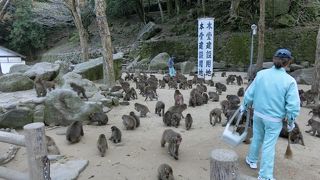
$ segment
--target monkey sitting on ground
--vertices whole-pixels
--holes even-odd
[[[75,121],[67,128],[66,135],[66,139],[71,143],[75,143],[79,142],[82,136],[84,135],[82,123],[81,121]]]
[[[168,111],[173,112],[171,113],[176,113],[181,114],[182,118],[184,118],[183,114],[182,113],[186,108],[187,110],[187,105],[186,104],[182,104],[182,105],[173,106],[168,109]]]
[[[244,95],[244,88],[243,87],[239,88],[238,92],[237,93],[237,94],[239,97],[243,97]]]
[[[34,86],[36,91],[37,97],[45,97],[47,93],[47,91],[45,87],[42,83],[42,81],[40,77],[38,76],[37,75],[34,81]]]
[[[158,99],[155,89],[149,85],[145,87],[145,94],[144,92],[145,97],[145,101],[149,98],[151,102],[154,98],[155,99],[159,100]]]
[[[165,147],[165,144],[168,143],[169,143],[168,149],[168,153],[173,157],[174,157],[174,159],[178,160],[178,155],[179,147],[182,141],[182,138],[180,134],[176,132],[171,129],[166,129],[163,133],[161,141],[161,147]]]
[[[123,115],[122,117],[124,127],[125,125],[126,130],[134,130],[136,127],[136,122],[135,118],[129,115]]]
[[[221,77],[226,77],[226,72],[222,72],[221,75]]]
[[[98,124],[99,126],[104,125],[106,125],[108,122],[108,116],[103,112],[93,112],[95,113],[91,113],[89,116],[89,121],[92,122],[98,122]]]
[[[140,112],[140,117],[146,117],[146,115],[149,111],[150,113],[150,111],[147,106],[137,103],[135,103],[134,106],[135,106],[135,110],[139,112]]]
[[[136,127],[139,127],[140,125],[140,118],[132,111],[128,114],[131,116],[135,119],[136,123]]]
[[[45,135],[47,148],[47,151],[49,155],[60,155],[60,152],[54,140],[49,136]]]
[[[165,110],[165,105],[162,101],[158,101],[156,104],[155,110],[155,114],[158,114],[161,118],[161,114],[163,117]]]
[[[175,105],[180,105],[184,104],[184,100],[183,96],[179,90],[175,90],[174,95],[174,96]]]
[[[121,137],[122,135],[120,129],[115,126],[112,126],[111,128],[112,134],[110,138],[108,139],[110,140],[114,143],[120,143],[121,141]]]
[[[222,112],[221,109],[217,108],[216,108],[212,110],[209,115],[210,120],[210,124],[213,126],[215,126],[216,123],[221,123],[222,118],[221,116]],[[214,117],[214,122],[212,122],[212,117]]]
[[[158,180],[174,180],[173,173],[173,171],[171,167],[167,164],[161,164],[158,168]]]
[[[100,134],[98,139],[97,144],[98,149],[101,156],[102,157],[104,157],[106,152],[106,148],[107,150],[108,148],[107,140],[104,134]]]
[[[165,81],[163,80],[159,80],[159,88],[163,89],[164,87],[165,89]]]
[[[243,84],[243,80],[241,76],[241,75],[237,76],[236,75],[237,85],[240,86]]]
[[[230,102],[228,100],[224,100],[220,102],[221,108],[223,113],[226,114],[226,112],[229,108],[230,106]]]
[[[70,85],[73,91],[77,92],[77,93],[79,97],[81,93],[84,99],[85,98],[87,101],[88,99],[88,98],[85,93],[86,91],[84,87],[83,89],[83,87],[72,82],[71,81]]]
[[[208,103],[209,98],[208,94],[204,92],[202,95],[203,99],[203,103],[206,104]]]
[[[209,96],[209,99],[212,99],[213,102],[219,102],[219,94],[215,92],[208,92]]]
[[[229,85],[230,84],[234,84],[234,82],[236,79],[235,75],[229,75],[226,80],[226,84]]]
[[[190,130],[190,129],[192,125],[193,121],[192,117],[190,113],[188,113],[185,118],[185,122],[186,130]]]
[[[221,91],[226,92],[227,88],[226,85],[219,82],[218,81],[215,85],[216,89],[219,93],[220,95],[221,93],[219,92],[223,92]]]
[[[177,113],[173,113],[171,117],[171,125],[177,128],[179,127],[181,119],[181,114]]]
[[[168,83],[169,90],[170,88],[177,89],[178,89],[178,85],[176,81],[174,80],[170,80]]]
[[[297,144],[298,143],[304,146],[305,146],[303,136],[297,123],[295,121],[295,127],[290,133],[292,134],[290,134],[291,136],[290,137],[291,143]],[[283,126],[279,136],[284,138],[288,138],[289,134],[287,127],[287,122],[285,121],[283,121]]]
[[[192,89],[193,84],[192,80],[188,80],[187,83],[187,84],[190,90],[191,89]]]
[[[309,119],[308,122],[307,126],[311,126],[311,129],[304,132],[308,133],[312,132],[312,136],[315,136],[320,137],[320,122],[313,119]]]

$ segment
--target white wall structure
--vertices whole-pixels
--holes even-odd
[[[25,61],[21,60],[26,58],[26,57],[20,54],[10,50],[4,47],[0,46],[0,64],[2,71],[3,74],[9,73],[10,69],[10,67],[16,64],[25,64]]]

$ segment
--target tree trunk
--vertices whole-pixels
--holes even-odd
[[[161,16],[161,20],[163,24],[164,21],[164,16],[161,3],[160,0],[158,0],[158,4]]]
[[[102,50],[104,66],[104,83],[110,87],[114,85],[115,83],[115,79],[113,61],[112,45],[111,41],[111,37],[109,29],[105,9],[106,11],[106,4],[105,0],[95,0],[96,19],[99,29],[101,41],[103,49]]]
[[[1,0],[0,3],[0,23],[6,11],[6,9],[8,6],[10,2],[10,0]]]
[[[141,21],[145,24],[146,24],[146,17],[143,4],[143,0],[135,0],[135,10],[139,17]]]
[[[180,14],[180,0],[175,0],[175,4],[176,12],[177,15]]]
[[[230,19],[233,18],[231,19],[236,18],[238,17],[238,11],[239,5],[241,0],[231,0],[230,13]]]
[[[316,104],[319,104],[319,91],[320,85],[320,26],[319,28],[316,42],[317,44],[316,49],[315,60],[315,64],[313,76],[313,80],[311,88],[311,91],[316,94],[315,99]]]
[[[264,41],[265,23],[265,0],[260,0],[260,15],[258,25],[259,38],[258,43],[258,54],[256,66],[256,72],[257,72],[262,69],[264,60]]]
[[[202,5],[203,15],[205,15],[205,0],[202,0]]]
[[[88,38],[88,34],[86,30],[83,25],[81,18],[81,14],[79,6],[79,3],[74,0],[64,0],[68,8],[72,14],[74,21],[76,27],[79,33],[80,43],[82,55],[83,60],[87,61],[89,58]]]
[[[211,152],[210,169],[210,180],[235,180],[239,178],[240,174],[239,169],[238,156],[233,150],[223,149],[216,149]]]
[[[188,7],[192,6],[191,5],[191,0],[186,0],[187,6]]]

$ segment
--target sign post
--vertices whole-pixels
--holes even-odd
[[[211,80],[212,76],[213,68],[214,46],[214,18],[202,18],[198,19],[198,78],[202,78],[206,80]]]

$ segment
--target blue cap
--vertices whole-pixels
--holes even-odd
[[[283,58],[287,58],[292,59],[291,52],[287,49],[281,48],[283,49],[278,49],[274,55],[276,57]]]

